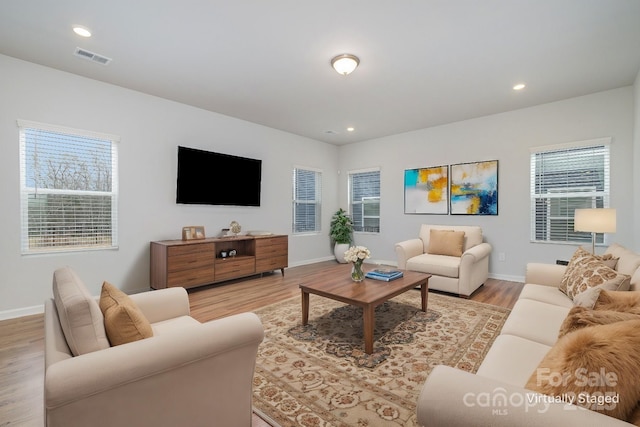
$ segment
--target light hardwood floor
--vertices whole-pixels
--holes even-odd
[[[43,423],[43,408],[42,404],[44,367],[43,354],[43,315],[34,315],[0,322],[0,426],[14,426],[41,427]],[[338,265],[333,260],[314,264],[286,269],[284,277],[278,272],[236,281],[190,290],[189,295],[192,316],[202,322],[260,308],[293,297],[300,297],[299,284],[304,281],[305,277],[320,270],[330,270]],[[511,308],[519,296],[523,284],[489,279],[470,299],[481,302]],[[264,427],[269,425],[254,414],[253,427]]]

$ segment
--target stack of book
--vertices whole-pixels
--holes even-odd
[[[403,277],[402,271],[398,270],[379,269],[375,269],[366,273],[365,277],[367,278],[384,281],[389,281],[394,280],[398,278]]]

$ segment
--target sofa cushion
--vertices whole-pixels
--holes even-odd
[[[557,340],[559,330],[570,309],[569,307],[563,307],[538,301],[526,299],[519,299],[514,306],[502,329],[501,334],[508,334],[531,340],[551,347]]]
[[[70,267],[64,267],[54,271],[53,278],[53,295],[61,326],[68,346],[74,356],[80,355],[104,349],[109,348],[109,342],[105,331],[103,315],[97,303],[84,284]]]
[[[634,252],[618,244],[612,244],[606,249],[605,254],[609,254],[618,259],[616,270],[621,273],[631,276],[640,268],[640,254]]]
[[[100,300],[100,308],[104,314],[105,324],[105,328],[111,345],[115,346],[151,337],[153,336],[153,331],[149,322],[131,299],[123,292],[108,282],[104,282],[102,288]]]
[[[564,292],[572,299],[578,294],[592,287],[601,286],[619,290],[628,290],[630,277],[627,275],[621,274],[609,267],[599,258],[593,255],[581,248],[578,248],[569,263],[562,279],[562,283],[560,289]]]
[[[534,372],[525,387],[532,390],[558,398],[565,396],[581,396],[583,399],[576,399],[573,403],[619,419],[626,420],[630,417],[640,399],[640,384],[637,380],[637,370],[640,363],[640,354],[637,350],[640,346],[640,320],[629,320],[612,324],[589,327],[569,333],[558,340]],[[593,399],[602,399],[600,404]]]
[[[427,253],[437,255],[443,255],[457,257],[461,257],[463,252],[464,239],[465,235],[464,231],[442,230],[438,230],[432,229],[430,232],[430,236],[429,245],[427,249]]]
[[[519,299],[529,299],[563,307],[571,308],[573,304],[571,300],[555,286],[540,285],[528,283],[529,284],[525,284],[520,294]]]
[[[501,381],[512,385],[521,387],[526,384],[532,373],[552,347],[542,344],[513,335],[501,334],[496,339],[492,345],[478,370],[477,375]]]
[[[199,325],[201,325],[201,323],[192,317],[184,315],[170,319],[165,320],[151,324],[154,336],[163,335],[174,333],[183,333],[187,328]]]
[[[407,260],[406,269],[408,270],[422,272],[445,277],[458,278],[459,274],[459,269],[461,258],[441,255],[423,254],[411,258]]]

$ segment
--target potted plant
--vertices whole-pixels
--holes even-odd
[[[348,213],[341,208],[333,215],[330,225],[330,238],[334,245],[334,255],[337,261],[341,263],[346,263],[344,256],[344,252],[349,248],[352,241],[353,225],[351,218],[346,214]]]

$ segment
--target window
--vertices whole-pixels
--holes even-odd
[[[355,171],[349,173],[349,209],[354,225],[354,231],[359,232],[372,232],[379,233],[380,229],[380,169]]]
[[[319,232],[321,227],[320,223],[321,201],[321,183],[322,175],[320,171],[298,168],[294,168],[293,173],[293,233]]]
[[[550,147],[542,147],[531,150],[531,239],[535,242],[546,242],[591,243],[591,232],[574,232],[574,210],[582,208],[609,208],[610,138],[605,138]],[[596,234],[596,243],[604,243],[604,234]]]
[[[22,254],[77,250],[117,248],[117,150],[119,138],[113,136],[18,120],[20,142],[21,232]]]

